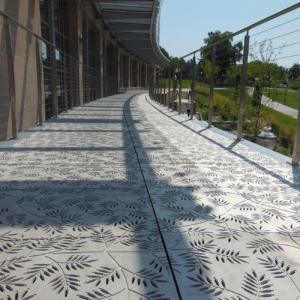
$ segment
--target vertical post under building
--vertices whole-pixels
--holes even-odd
[[[159,104],[163,105],[163,98],[164,100],[163,91],[163,73],[161,69],[161,87],[160,85],[161,91],[161,103]]]
[[[64,54],[64,92],[65,106],[65,110],[67,113],[68,109],[68,105],[67,90],[67,63],[66,54]]]
[[[183,65],[181,61],[180,64],[180,73],[179,88],[179,94],[178,113],[181,114],[181,99],[182,83],[182,69]]]
[[[163,105],[164,101],[163,86],[163,81],[164,75],[162,71],[161,72],[161,105]]]
[[[73,73],[74,71],[73,58],[70,58],[69,62],[70,76],[70,89],[71,105],[71,109],[73,109],[74,105],[74,89],[73,91],[74,85],[74,75]]]
[[[161,87],[160,89],[161,83],[161,73],[159,72],[158,82],[158,86],[159,98],[159,104],[161,104]]]
[[[173,88],[172,103],[172,111],[174,111],[175,94],[176,88],[176,81],[175,79],[176,75],[175,71],[176,73],[176,66],[174,61],[173,70]]]
[[[104,71],[103,73],[104,69],[104,57],[103,52],[104,54],[103,45],[103,35],[101,32],[100,37],[100,98],[103,98],[103,81],[104,75],[103,77]]]
[[[240,97],[239,110],[238,123],[237,134],[237,140],[241,140],[242,137],[243,121],[244,110],[245,98],[246,87],[247,75],[248,56],[249,52],[249,40],[250,38],[248,30],[247,32],[247,36],[246,34],[244,43],[243,60],[243,66],[242,70],[241,87]]]
[[[298,114],[297,125],[295,137],[294,142],[293,154],[292,159],[292,165],[299,166],[300,156],[300,103],[299,105]]]
[[[13,138],[16,139],[18,138],[17,122],[16,115],[16,100],[15,83],[14,64],[12,48],[12,43],[11,26],[10,26],[8,18],[6,18],[6,25],[5,29],[6,33],[6,40],[7,54],[8,70],[9,78],[10,100],[11,110],[12,126],[12,130]]]
[[[164,94],[163,101],[165,107],[166,105],[166,67],[164,70]]]
[[[170,108],[170,104],[171,88],[171,65],[169,65],[169,77],[168,92],[168,101],[167,105],[168,109]]]
[[[42,106],[42,79],[41,66],[40,47],[38,38],[36,36],[36,62],[37,80],[38,98],[38,110],[39,122],[39,126],[41,126],[43,125]]]
[[[213,102],[214,84],[215,69],[216,51],[216,46],[214,46],[212,52],[212,58],[211,73],[210,90],[209,110],[208,125],[209,129],[212,125],[212,121],[213,109]]]
[[[192,82],[191,89],[192,87],[191,100],[191,106],[190,117],[191,121],[193,119],[194,109],[194,100],[195,96],[194,98],[195,90],[195,53],[193,59],[192,76]]]
[[[78,91],[79,87],[79,64],[80,63],[76,62],[76,67],[75,65],[76,71],[76,87],[75,85],[76,91],[76,106],[78,107],[80,105],[79,94],[79,89]]]
[[[54,5],[53,1],[49,1],[51,2],[48,2],[48,8],[50,12],[49,23],[49,41],[52,45],[50,46],[51,58],[51,72],[52,90],[51,88],[53,103],[53,113],[56,118],[58,115],[58,107],[57,86],[57,70],[56,57],[55,42],[56,44],[55,37],[55,32],[54,27],[55,29],[54,12]]]
[[[56,61],[56,51],[54,47],[52,45],[51,48],[52,52],[51,59],[51,65],[52,83],[52,87],[54,110],[54,116],[57,117],[58,115],[58,106],[57,87],[57,73],[56,68],[57,70]]]

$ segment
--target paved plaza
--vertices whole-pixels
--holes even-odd
[[[281,162],[176,114],[154,102],[145,94],[122,94],[92,102],[72,110],[48,121],[42,130],[36,127],[30,129],[31,135],[13,144],[7,141],[0,144],[0,299],[35,300],[75,299],[148,300],[178,299],[229,300],[261,299],[300,300],[300,207],[299,168]]]

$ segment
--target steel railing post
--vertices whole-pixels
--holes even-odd
[[[158,104],[160,100],[159,89],[159,84],[160,76],[158,72],[157,75],[157,81],[156,85],[157,93],[157,102]]]
[[[182,69],[183,65],[181,61],[180,64],[180,72],[179,87],[179,94],[178,113],[181,114],[181,99],[182,83]]]
[[[156,94],[155,85],[155,79],[154,75],[152,75],[152,79],[153,93],[153,100],[155,101]]]
[[[158,96],[159,98],[158,91],[158,85],[159,75],[158,77],[156,73],[155,78],[155,85],[156,95],[155,100],[158,104]]]
[[[156,101],[158,104],[159,100],[159,87],[158,89],[159,81],[159,76],[160,75],[156,74]]]
[[[294,145],[292,159],[292,165],[298,166],[299,165],[300,157],[300,103],[299,105],[298,113],[297,124],[296,133],[294,141]]]
[[[37,76],[37,80],[38,98],[38,108],[39,122],[39,126],[41,126],[43,125],[42,108],[42,79],[41,66],[40,47],[38,38],[36,36],[36,62]]]
[[[193,59],[192,75],[192,79],[191,90],[192,88],[191,97],[191,104],[190,117],[191,121],[193,119],[194,109],[194,100],[195,96],[194,98],[195,92],[195,63],[196,65],[195,53]]]
[[[175,94],[176,88],[176,84],[175,80],[176,72],[175,74],[176,70],[176,66],[174,61],[173,70],[173,88],[172,103],[172,111],[174,111]]]
[[[6,36],[7,60],[8,66],[9,81],[10,97],[11,112],[12,120],[12,134],[14,139],[18,138],[17,122],[16,113],[16,97],[15,84],[14,63],[12,47],[12,40],[11,27],[9,23],[9,19],[7,17],[6,19],[6,24],[5,28]]]
[[[164,96],[163,101],[165,107],[166,105],[166,67],[164,70]]]
[[[80,63],[76,62],[76,86],[75,84],[76,90],[76,106],[78,107],[80,103],[79,98],[79,64]]]
[[[159,96],[158,101],[160,105],[161,103],[161,94],[160,90],[161,80],[161,73],[158,73],[159,77],[158,78],[158,88]]]
[[[213,106],[213,102],[214,86],[214,84],[215,69],[216,53],[216,46],[214,46],[212,52],[212,56],[211,73],[210,90],[209,110],[208,125],[209,128],[211,128],[212,124]]]
[[[159,100],[159,73],[157,73],[156,76],[156,101],[158,104]]]
[[[154,101],[154,95],[155,93],[154,88],[153,75],[152,74],[150,78],[151,88],[152,98]]]
[[[91,100],[90,97],[90,73],[88,65],[86,68],[87,84],[87,101],[89,104]]]
[[[247,32],[247,36],[246,34],[244,43],[243,60],[243,66],[242,70],[241,87],[240,95],[239,112],[238,121],[237,136],[237,140],[241,140],[242,136],[243,126],[243,117],[244,113],[245,97],[246,90],[247,72],[248,61],[249,47],[249,42],[250,38],[248,30]]]
[[[66,54],[64,54],[64,91],[65,105],[65,109],[66,113],[68,110],[68,106],[67,91],[67,68],[66,64],[67,64]]]
[[[155,86],[154,79],[154,75],[152,75],[151,78],[152,93],[152,99],[155,100]]]
[[[163,74],[161,70],[161,74],[160,89],[160,96],[161,94],[160,105],[164,104],[163,103],[163,96],[162,92],[163,88]]]
[[[96,80],[96,99],[97,99],[101,98],[99,96],[99,82],[100,76],[99,78],[99,74],[97,71]]]
[[[155,86],[154,79],[154,75],[152,75],[151,78],[152,92],[153,96],[152,98],[155,102]]]
[[[57,117],[58,115],[58,106],[57,87],[57,71],[56,58],[56,54],[54,46],[51,46],[52,53],[51,60],[51,64],[52,78],[53,76],[52,83],[53,102],[54,106],[53,105],[54,112],[54,116]]]
[[[152,99],[153,99],[153,90],[152,83],[152,79],[150,76],[149,81],[149,94]]]
[[[74,96],[73,91],[74,93],[73,88],[74,84],[73,79],[74,81],[73,66],[73,58],[70,58],[69,68],[70,70],[70,89],[71,105],[71,109],[73,109],[74,105]]]
[[[171,94],[170,96],[171,90],[171,64],[169,67],[169,77],[168,92],[168,101],[167,106],[169,110],[170,107],[170,98]]]

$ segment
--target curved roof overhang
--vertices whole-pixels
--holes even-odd
[[[162,0],[85,0],[85,2],[92,2],[100,15],[102,21],[107,25],[109,29],[124,48],[125,48],[140,59],[152,64],[164,65],[170,62],[162,53],[159,46],[159,23]]]

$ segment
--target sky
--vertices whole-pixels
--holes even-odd
[[[164,0],[161,12],[160,27],[160,45],[166,49],[170,55],[180,57],[204,46],[203,39],[207,37],[208,32],[217,30],[235,32],[278,12],[299,2],[292,0],[253,0],[249,1],[243,0],[212,0],[208,1],[198,0]],[[279,54],[277,49],[274,50],[278,57],[277,64],[287,67],[291,67],[296,62],[300,62],[300,56],[296,56],[288,58],[283,57],[295,55],[300,55],[300,8],[254,29],[250,30],[250,43],[252,46],[254,42],[260,43],[265,39],[272,39],[274,48],[280,47],[286,45],[282,50]],[[234,41],[243,40],[245,33],[234,38]],[[260,32],[279,25],[282,26],[260,33]],[[258,52],[258,48],[255,48],[252,53]],[[285,21],[290,23],[282,25]],[[291,22],[294,18],[299,18]],[[285,35],[282,37],[277,37],[281,35]],[[290,44],[299,43],[289,46]]]

